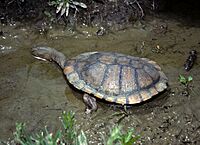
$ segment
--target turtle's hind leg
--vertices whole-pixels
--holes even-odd
[[[96,97],[95,99],[94,97],[89,95],[90,94],[85,93],[83,96],[83,100],[86,105],[86,109],[85,113],[88,114],[92,112],[92,111],[96,111],[97,109]]]

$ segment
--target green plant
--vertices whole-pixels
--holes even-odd
[[[27,135],[26,137],[24,131],[25,133],[25,124],[23,123],[16,123],[16,131],[14,133],[15,141],[23,145],[23,143],[24,145],[27,140]]]
[[[82,130],[79,136],[78,136],[76,145],[88,145],[87,140],[87,138],[84,132]]]
[[[45,127],[44,131],[39,131],[41,132],[32,135],[28,135],[28,134],[25,130],[25,124],[23,123],[16,123],[16,130],[14,133],[14,142],[21,145],[56,145],[60,144],[65,145],[63,144],[72,145],[87,145],[87,139],[85,133],[82,131],[77,137],[77,132],[76,132],[74,124],[75,124],[74,113],[72,112],[63,112],[61,117],[60,119],[62,123],[64,130],[59,130],[54,134],[48,131],[47,127]]]
[[[105,142],[105,138],[104,136],[104,141],[106,145],[112,145],[116,144],[115,145],[119,144],[120,145],[132,145],[141,137],[138,135],[134,135],[134,130],[132,129],[128,130],[128,132],[124,134],[124,133],[121,132],[121,129],[122,127],[118,125],[116,126],[110,131],[110,135],[107,141],[108,142]]]
[[[66,141],[72,144],[73,142],[74,144],[74,140],[77,135],[76,131],[75,130],[74,123],[75,125],[75,120],[74,115],[75,115],[74,113],[70,111],[71,112],[63,112],[60,119],[62,123],[62,125],[64,129],[64,137]]]
[[[53,145],[62,144],[64,143],[62,139],[62,134],[61,130],[58,130],[54,135],[47,130],[47,127],[45,127],[45,130],[38,133],[32,135],[28,135],[25,131],[25,124],[21,123],[17,123],[16,126],[16,131],[14,133],[14,140],[16,144],[25,145]]]
[[[25,130],[25,124],[23,123],[16,123],[16,131],[14,133],[14,141],[13,139],[12,144],[28,145],[57,145],[59,141],[60,144],[64,143],[62,141],[62,135],[60,130],[58,130],[56,134],[53,137],[53,134],[48,132],[47,128],[45,126],[45,130],[44,132],[42,131],[31,136],[32,135],[28,135],[28,134]],[[11,143],[8,142],[0,142],[1,143],[6,145]]]
[[[181,76],[180,74],[178,79],[180,83],[186,86],[188,86],[189,83],[193,80],[192,76],[188,76],[187,78],[182,75]]]
[[[13,135],[14,135],[14,139],[10,142],[4,142],[0,141],[0,144],[5,144],[5,145],[9,144],[28,145],[88,145],[87,136],[86,138],[85,132],[81,130],[79,135],[75,127],[75,117],[74,119],[75,114],[72,112],[63,112],[60,118],[60,119],[62,123],[63,129],[59,129],[56,133],[49,132],[46,126],[44,130],[45,131],[40,131],[39,133],[31,134],[27,133],[25,128],[25,124],[23,123],[16,123],[16,130]],[[104,139],[104,144],[107,145],[118,145],[116,144],[125,145],[131,145],[137,141],[140,136],[138,135],[134,135],[134,131],[132,129],[130,130],[126,133],[125,134],[121,132],[121,126],[115,126],[110,132],[110,134],[106,142],[105,137],[103,137]]]
[[[48,4],[51,5],[52,5],[56,7],[56,13],[59,13],[60,11],[60,16],[63,16],[65,14],[67,17],[69,14],[69,9],[70,7],[74,9],[75,9],[75,16],[76,14],[79,10],[78,11],[78,7],[84,8],[88,8],[87,7],[84,3],[75,1],[73,0],[53,0]]]

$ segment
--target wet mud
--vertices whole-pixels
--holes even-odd
[[[137,143],[146,145],[151,144],[157,145],[164,144],[178,145],[187,144],[200,144],[200,101],[199,94],[200,68],[198,56],[200,49],[200,28],[195,25],[189,26],[176,19],[162,17],[164,18],[147,17],[145,21],[137,21],[133,26],[123,30],[110,32],[103,36],[96,36],[98,28],[80,27],[75,32],[58,26],[53,26],[45,34],[30,26],[16,24],[9,26],[1,25],[1,29],[3,33],[0,37],[0,131],[0,139],[5,140],[11,137],[14,130],[16,122],[26,122],[28,131],[33,132],[43,129],[46,124],[52,132],[60,127],[59,117],[62,111],[74,111],[76,114],[76,120],[77,128],[85,131],[90,145],[102,144],[102,140],[101,136],[109,133],[109,129],[118,123],[122,124],[124,132],[130,128],[134,128],[136,134],[140,134],[141,136]],[[56,64],[37,60],[31,56],[30,49],[35,46],[47,46],[55,48],[64,53],[68,59],[84,52],[95,51],[110,51],[122,53],[135,56],[144,57],[154,60],[159,64],[169,79],[168,89],[164,92],[141,104],[131,106],[127,110],[128,114],[123,114],[123,109],[99,100],[98,103],[98,111],[90,115],[84,115],[85,106],[82,100],[82,93],[76,91],[69,86],[60,69]],[[190,71],[186,72],[184,69],[184,64],[190,51],[195,49],[197,52],[197,59]],[[189,85],[187,91],[187,95],[185,95],[185,86],[178,81],[178,75],[193,76],[193,80]]]

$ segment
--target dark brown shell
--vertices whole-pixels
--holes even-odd
[[[167,78],[160,68],[155,62],[148,59],[130,56],[117,53],[105,52],[90,52],[81,54],[69,60],[65,66],[64,72],[69,82],[77,88],[89,94],[92,94],[98,98],[102,98],[110,102],[114,102],[120,104],[135,104],[149,99],[153,96],[157,94],[167,88]]]

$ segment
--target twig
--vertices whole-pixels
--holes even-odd
[[[132,5],[136,3],[139,8],[141,12],[141,18],[145,17],[144,16],[144,12],[140,4],[137,0],[135,0],[132,2],[128,2],[128,0],[126,2],[126,3]],[[134,6],[131,7],[136,8]]]
[[[16,0],[11,0],[13,1],[8,2],[8,6],[9,5],[15,1]]]
[[[141,12],[141,18],[145,17],[144,16],[144,12],[142,8],[137,0],[135,0],[134,3],[136,3],[138,6]]]

